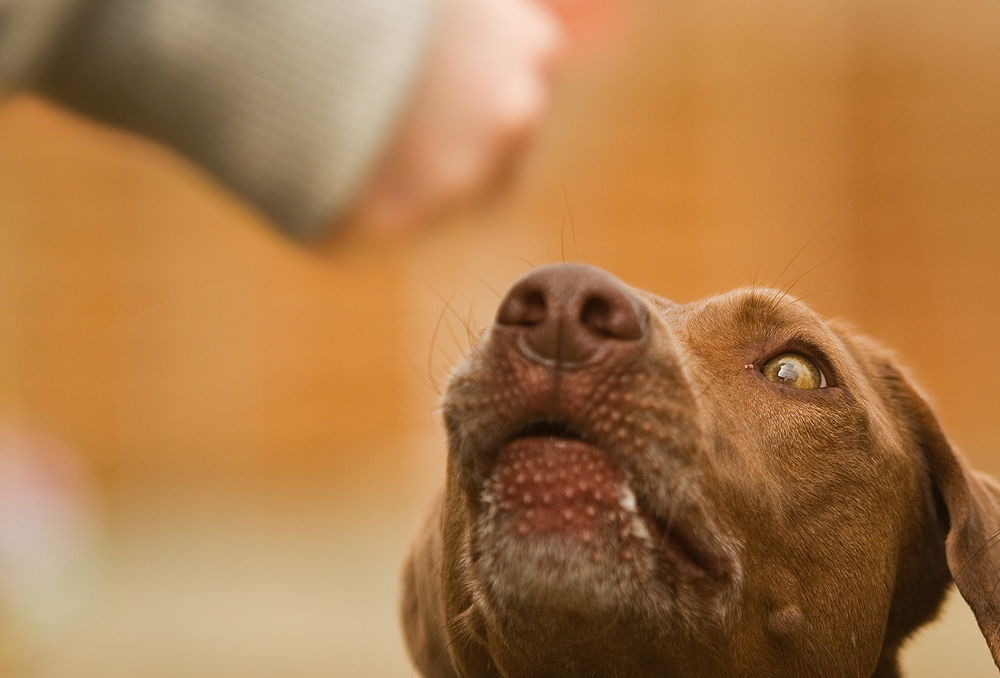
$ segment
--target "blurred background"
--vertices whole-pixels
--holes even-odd
[[[0,107],[0,633],[4,675],[30,677],[327,676],[410,677],[395,615],[399,566],[423,507],[442,481],[444,446],[435,405],[447,372],[468,346],[467,331],[487,324],[502,290],[532,266],[564,258],[599,264],[630,283],[684,302],[751,282],[789,284],[822,314],[845,317],[898,351],[936,400],[945,428],[977,467],[1000,475],[1000,419],[994,394],[1000,378],[1000,227],[1000,5],[972,0],[953,2],[638,0],[628,34],[612,55],[576,69],[559,87],[550,119],[518,185],[486,205],[452,219],[419,241],[381,249],[346,246],[329,263],[281,239],[251,211],[183,159],[150,143],[93,125],[27,96]],[[997,675],[970,612],[953,598],[941,622],[915,638],[905,658],[909,676]]]

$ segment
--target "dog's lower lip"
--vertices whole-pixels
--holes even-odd
[[[620,488],[627,483],[624,471],[611,455],[596,447],[579,439],[550,435],[517,437],[499,449],[494,468],[484,488],[484,500],[495,514],[524,536],[542,536],[556,533],[586,535],[620,510]]]
[[[574,534],[587,540],[599,529],[603,514],[617,514],[622,519],[631,520],[628,515],[644,525],[633,535],[653,550],[659,564],[691,576],[721,580],[725,575],[723,564],[716,554],[685,527],[663,519],[636,495],[626,473],[614,455],[574,435],[530,435],[544,430],[566,430],[550,425],[536,425],[500,447],[497,453],[498,468],[493,469],[486,494],[496,510],[510,520],[523,538],[557,534]]]

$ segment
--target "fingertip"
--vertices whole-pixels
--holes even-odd
[[[533,40],[539,65],[543,73],[550,79],[554,78],[565,68],[569,50],[569,37],[567,27],[561,16],[550,7],[541,3],[535,2],[533,4],[538,16],[536,23],[536,33]]]

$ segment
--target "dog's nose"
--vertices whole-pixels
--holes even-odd
[[[581,264],[554,264],[539,268],[521,278],[510,290],[501,302],[495,322],[513,334],[521,351],[529,358],[544,364],[554,363],[566,368],[588,365],[598,361],[612,349],[626,349],[638,347],[650,333],[647,308],[613,276],[597,268]]]

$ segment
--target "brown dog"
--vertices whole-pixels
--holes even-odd
[[[886,350],[770,290],[744,289],[684,306],[629,288],[601,270],[582,265],[552,265],[535,270],[516,283],[501,303],[495,322],[450,382],[443,406],[450,446],[447,486],[406,565],[402,614],[411,656],[425,678],[898,677],[897,651],[906,637],[934,616],[952,580],[972,608],[995,659],[1000,660],[1000,508],[1000,486],[971,470],[943,435],[928,405]]]

